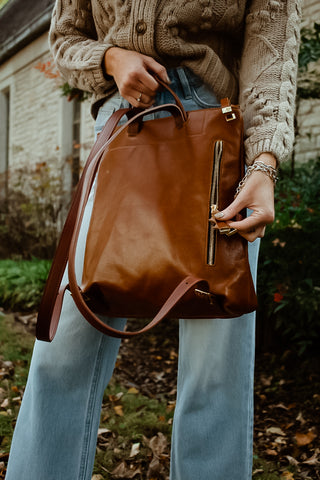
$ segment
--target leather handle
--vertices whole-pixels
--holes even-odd
[[[128,133],[130,136],[134,136],[138,134],[142,129],[143,125],[144,116],[150,115],[151,109],[144,110],[134,109],[126,114],[129,118],[129,119],[133,118],[134,114],[134,110],[136,110],[135,120],[130,124],[128,126]],[[183,124],[186,120],[185,114],[184,110],[181,110],[180,107],[175,104],[164,104],[166,105],[159,106],[161,111],[165,111],[169,113],[174,117],[176,125],[178,129],[182,128]],[[152,113],[155,113],[157,107],[152,107]]]
[[[171,88],[168,84],[163,81],[159,76],[155,75],[156,81],[164,88],[168,91],[170,92],[174,99],[176,104],[184,114],[184,119],[186,122],[187,118],[187,114],[182,103],[180,99],[177,95]]]
[[[182,105],[168,104],[149,108],[138,113],[116,131],[115,130],[121,118],[132,109],[121,109],[113,113],[98,137],[90,153],[72,201],[71,205],[55,254],[46,284],[40,305],[38,314],[36,330],[36,336],[39,340],[52,341],[56,332],[58,325],[62,303],[63,293],[66,287],[61,287],[61,283],[64,272],[68,262],[70,245],[71,240],[74,235],[74,230],[77,223],[79,224],[79,212],[81,219],[99,165],[106,147],[115,137],[129,125],[148,113],[153,113],[163,110],[169,105],[170,113],[174,111],[181,116],[185,122],[187,115]]]
[[[153,319],[145,326],[141,329],[136,331],[121,331],[109,326],[93,313],[84,300],[80,288],[72,289],[72,297],[83,317],[94,327],[101,332],[112,337],[121,338],[130,338],[146,332],[154,327],[170,314],[170,313],[182,298],[189,292],[197,287],[201,286],[201,289],[209,289],[208,283],[204,280],[190,275],[184,278],[177,286],[165,302]]]

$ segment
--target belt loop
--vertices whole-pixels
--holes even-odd
[[[189,81],[185,71],[184,67],[177,67],[176,70],[176,72],[179,78],[181,86],[185,99],[189,99],[193,97],[192,96]]]

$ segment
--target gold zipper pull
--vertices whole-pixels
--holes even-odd
[[[237,229],[229,227],[225,222],[221,221],[217,221],[214,216],[219,211],[216,204],[214,204],[210,206],[210,211],[211,217],[210,215],[209,221],[211,224],[211,228],[215,229],[213,230],[217,230],[222,234],[224,234],[228,236],[231,236],[237,232]]]

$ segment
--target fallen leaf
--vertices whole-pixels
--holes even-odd
[[[276,456],[278,455],[278,452],[274,450],[270,449],[266,449],[266,453],[267,455]]]
[[[134,388],[136,387],[133,387],[129,388],[129,389],[127,393],[132,394],[137,394],[139,393],[138,389]]]
[[[282,473],[280,478],[283,480],[294,480],[294,477],[292,473],[287,471],[286,471]]]
[[[274,443],[278,445],[283,445],[287,443],[287,440],[281,436],[278,437],[274,439]]]
[[[131,479],[138,475],[142,473],[140,469],[141,468],[134,469],[128,468],[125,462],[123,461],[111,472],[114,478],[119,479]]]
[[[298,446],[304,446],[310,444],[317,436],[313,431],[309,431],[307,434],[299,433],[296,434],[295,437],[296,442]]]
[[[261,375],[260,380],[261,384],[264,386],[270,386],[273,379],[273,376],[272,375],[268,377],[264,376],[266,375]]]
[[[9,399],[7,398],[1,403],[0,407],[3,408],[7,408],[9,405]]]
[[[299,412],[298,417],[297,415],[296,420],[300,422],[302,426],[303,425],[306,423],[306,422],[303,417],[302,412]]]
[[[116,402],[120,400],[124,394],[123,392],[120,392],[115,395],[109,395],[108,397],[111,402]]]
[[[105,436],[112,433],[112,431],[106,428],[99,428],[98,431],[98,437],[101,436]]]
[[[164,434],[160,432],[156,436],[152,437],[150,441],[149,442],[149,446],[151,449],[154,455],[159,458],[163,453],[165,450],[167,446],[167,440]]]
[[[139,454],[140,450],[140,443],[134,443],[131,448],[130,457],[133,457]]]
[[[287,424],[286,423],[285,428],[286,430],[290,429],[294,424],[294,422],[291,422]]]
[[[297,466],[299,463],[296,459],[291,456],[287,455],[289,456],[286,456],[287,460],[288,460],[290,465],[292,465]]]
[[[97,475],[93,475],[91,479],[92,480],[103,480],[103,479],[102,475],[98,474]]]
[[[266,431],[267,434],[274,434],[282,436],[283,436],[287,435],[280,429],[282,428],[274,427],[269,427],[271,428],[267,428]]]
[[[282,408],[280,409],[288,410],[288,406],[287,408],[284,404],[280,403],[271,407],[278,408]]]
[[[116,415],[120,416],[124,416],[123,410],[123,406],[121,405],[116,405],[115,407],[114,405],[114,410],[116,414]]]
[[[302,462],[304,464],[316,466],[316,465],[320,465],[320,461],[319,456],[320,450],[317,450],[313,456],[306,460]]]
[[[259,473],[263,473],[265,471],[262,469],[257,469],[253,471],[252,476],[253,476]]]

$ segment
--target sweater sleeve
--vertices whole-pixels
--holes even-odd
[[[244,114],[246,164],[251,164],[258,155],[264,152],[272,152],[280,163],[287,158],[292,151],[294,136],[294,123],[296,84],[298,51],[299,47],[300,7],[301,0],[252,0],[247,14],[244,44],[240,68],[240,104]]]
[[[114,79],[106,77],[102,67],[105,51],[113,45],[98,41],[95,27],[91,11],[91,3],[86,0],[57,0],[53,11],[51,25],[49,33],[49,45],[58,69],[71,86],[98,95],[108,94],[109,91],[115,89]]]

